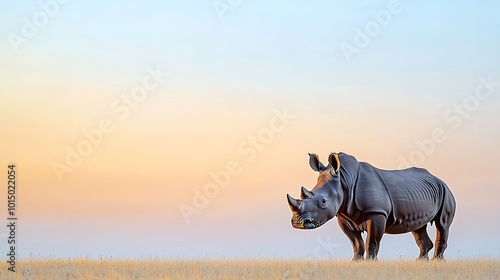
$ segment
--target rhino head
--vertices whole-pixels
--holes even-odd
[[[329,155],[329,165],[325,166],[320,162],[317,154],[309,154],[309,164],[314,171],[319,172],[319,174],[316,186],[310,191],[303,187],[301,189],[301,199],[294,199],[287,193],[288,202],[292,213],[292,217],[291,222],[293,227],[299,229],[313,229],[319,227],[335,216],[342,203],[343,197],[343,192],[339,176],[340,164],[339,156],[336,152]]]

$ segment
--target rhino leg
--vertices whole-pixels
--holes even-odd
[[[429,237],[426,229],[427,225],[424,225],[424,226],[412,232],[413,235],[415,239],[416,243],[420,249],[420,254],[418,259],[421,260],[429,260],[428,253],[433,247],[433,243]]]
[[[368,216],[368,218],[366,221],[367,234],[366,245],[366,249],[367,259],[372,260],[377,260],[377,256],[379,249],[380,242],[384,233],[386,225],[387,220],[385,216],[381,214],[373,214]]]
[[[361,231],[354,229],[349,223],[349,222],[339,217],[337,218],[338,222],[341,229],[346,235],[350,241],[352,245],[354,253],[353,260],[352,258],[353,261],[364,260],[364,255],[365,249],[364,242],[361,235]]]
[[[449,230],[448,228],[444,228],[440,225],[436,223],[436,239],[435,243],[436,247],[433,259],[444,260],[444,252],[447,247],[447,242]]]
[[[447,242],[449,231],[450,226],[453,220],[455,214],[456,204],[454,197],[448,189],[446,189],[447,191],[444,198],[444,203],[441,209],[438,214],[435,218],[434,221],[436,225],[436,236],[434,256],[433,259],[438,259],[444,260],[444,252],[447,247]]]

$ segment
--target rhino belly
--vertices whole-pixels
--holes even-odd
[[[386,227],[385,233],[394,234],[398,234],[411,232],[420,228],[430,221],[430,219],[427,221],[423,220],[411,219],[407,219],[409,220],[404,220]]]

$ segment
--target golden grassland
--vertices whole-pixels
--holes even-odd
[[[0,279],[500,279],[500,259],[449,260],[445,262],[436,261],[395,260],[371,262],[355,262],[339,260],[323,260],[319,261],[301,260],[281,260],[277,259],[261,260],[108,260],[75,259],[71,260],[27,260],[17,262],[15,274],[7,270],[8,266],[7,262],[2,262],[0,275]]]

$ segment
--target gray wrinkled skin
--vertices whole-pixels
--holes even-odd
[[[435,244],[434,259],[444,259],[444,252],[447,246],[449,228],[453,220],[456,206],[454,197],[445,183],[422,168],[410,168],[402,170],[382,170],[364,162],[358,162],[354,157],[344,153],[331,153],[328,166],[324,166],[315,154],[309,154],[309,161],[311,168],[319,173],[317,184],[311,191],[301,187],[301,199],[295,199],[287,195],[288,202],[293,214],[291,221],[293,227],[300,229],[313,229],[319,227],[332,218],[336,216],[340,227],[347,236],[353,247],[354,255],[353,260],[364,260],[365,250],[367,259],[376,260],[380,242],[384,233],[396,234],[412,232],[420,250],[419,259],[428,259],[428,252],[433,248],[433,244],[428,235],[426,229],[427,223],[435,223],[437,232]],[[361,235],[363,231],[367,232],[366,246]]]

